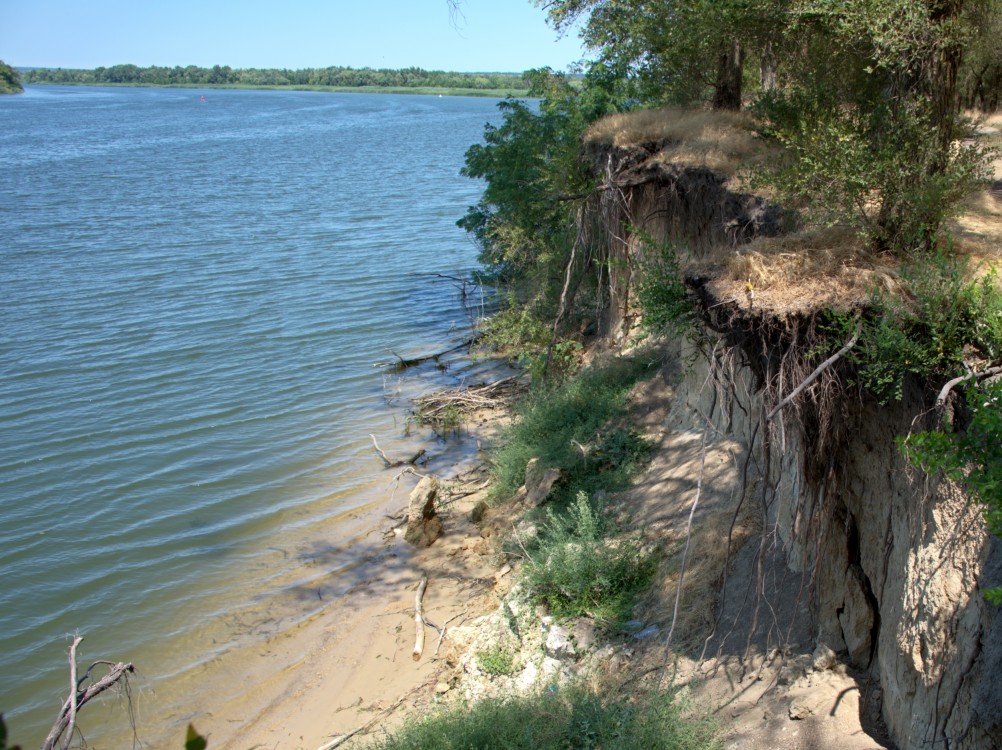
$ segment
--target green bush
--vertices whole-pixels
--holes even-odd
[[[705,715],[692,715],[686,702],[676,692],[664,691],[644,696],[599,695],[576,686],[557,691],[552,689],[542,694],[487,700],[468,706],[457,706],[432,715],[368,746],[372,750],[580,750],[713,750],[721,747],[715,724]]]
[[[505,434],[495,455],[494,480],[491,491],[494,501],[510,498],[523,482],[528,461],[538,456],[543,466],[561,468],[563,481],[554,491],[556,503],[567,505],[580,490],[590,494],[601,489],[610,491],[623,488],[632,474],[651,454],[652,446],[639,435],[623,427],[611,428],[609,422],[624,413],[629,390],[655,363],[641,353],[628,358],[618,358],[606,364],[585,369],[559,384],[539,387],[517,407],[515,421]]]
[[[677,335],[692,330],[694,308],[693,301],[682,277],[676,252],[672,245],[655,243],[648,237],[642,237],[646,252],[640,264],[640,271],[636,288],[636,302],[642,313],[641,323],[645,332],[658,336]]]
[[[861,383],[884,403],[890,400],[900,400],[905,376],[910,373],[929,379],[951,377],[960,373],[965,359],[974,353],[988,361],[996,361],[1002,351],[1002,293],[998,288],[994,268],[979,280],[967,281],[962,263],[953,257],[941,253],[934,256],[919,259],[902,267],[903,296],[875,295],[872,301],[874,313],[867,321],[853,357],[859,365]]]
[[[606,538],[601,506],[593,506],[583,491],[565,512],[559,513],[549,510],[541,533],[523,568],[523,579],[534,599],[547,604],[554,615],[561,617],[591,616],[604,625],[613,625],[629,620],[636,595],[649,585],[656,568],[656,556],[644,551],[638,535],[612,540]]]

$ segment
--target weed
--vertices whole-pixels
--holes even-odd
[[[616,750],[714,750],[721,747],[714,722],[704,715],[693,715],[687,702],[676,691],[661,691],[641,696],[599,695],[592,691],[573,686],[536,695],[486,700],[467,706],[459,705],[405,726],[395,733],[368,746],[372,750],[456,750],[476,748],[500,750],[564,750],[568,748]]]
[[[636,595],[650,584],[657,562],[655,555],[645,552],[639,538],[635,536],[613,540],[605,538],[606,526],[601,513],[602,508],[591,503],[583,491],[563,514],[549,510],[536,550],[530,556],[524,569],[524,579],[534,598],[547,604],[553,614],[559,617],[576,617],[588,614],[607,626],[629,619]]]
[[[499,645],[495,645],[486,650],[477,652],[476,657],[477,664],[481,671],[492,676],[509,676],[516,673],[515,655],[510,649]]]

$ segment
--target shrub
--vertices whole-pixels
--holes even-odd
[[[645,332],[655,335],[675,335],[690,331],[693,323],[693,302],[682,278],[675,249],[667,243],[657,244],[647,236],[641,235],[646,252],[640,267],[639,279],[636,288],[636,302],[642,313],[641,323]]]
[[[677,692],[662,691],[643,696],[598,695],[582,688],[571,687],[558,691],[550,690],[542,694],[487,700],[468,706],[457,706],[432,715],[368,746],[372,750],[566,750],[572,748],[583,750],[712,750],[721,746],[714,723],[706,716],[692,714],[688,705]]]
[[[536,550],[529,555],[522,573],[528,588],[535,600],[547,603],[553,614],[559,617],[575,617],[588,615],[609,626],[629,619],[635,596],[649,585],[656,567],[656,556],[645,552],[637,536],[613,540],[605,539],[605,525],[601,517],[601,508],[592,504],[584,493],[579,493],[573,505],[562,514],[549,510]]]
[[[966,357],[974,354],[994,362],[1002,351],[1002,292],[998,289],[994,268],[979,280],[967,281],[962,264],[956,258],[940,253],[902,267],[903,294],[901,298],[888,295],[874,295],[872,303],[875,313],[865,325],[859,346],[853,356],[859,365],[861,382],[883,402],[901,399],[904,378],[909,373],[932,379],[957,375]]]

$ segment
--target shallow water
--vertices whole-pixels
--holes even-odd
[[[474,264],[476,250],[454,223],[478,196],[480,185],[458,175],[465,149],[481,137],[484,121],[497,119],[495,101],[467,98],[275,92],[30,87],[24,96],[0,98],[0,533],[0,702],[14,738],[28,747],[39,742],[65,692],[68,633],[85,634],[81,659],[129,659],[141,666],[147,684],[168,694],[171,680],[184,681],[232,646],[307,619],[322,607],[332,574],[355,565],[351,541],[362,530],[352,519],[387,492],[387,479],[367,437],[374,432],[385,450],[410,450],[398,397],[477,375],[457,359],[445,373],[432,366],[401,377],[372,366],[374,362],[440,350],[462,339],[476,310],[451,280],[428,274],[463,276]]]

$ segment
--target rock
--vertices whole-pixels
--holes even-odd
[[[488,502],[481,500],[473,507],[470,513],[470,521],[475,524],[479,524],[483,520],[484,516],[489,508]]]
[[[654,636],[658,634],[660,628],[655,624],[653,624],[634,634],[634,638],[638,640],[643,640]]]
[[[868,668],[873,649],[872,636],[874,621],[874,614],[865,592],[865,578],[858,565],[851,565],[846,576],[844,609],[838,616],[851,663],[858,668]]]
[[[410,544],[421,547],[430,546],[442,533],[442,524],[440,519],[436,516],[435,505],[439,490],[438,481],[432,477],[423,477],[411,493],[409,501],[407,526],[404,535],[405,540]]]
[[[812,654],[812,668],[816,671],[821,672],[832,668],[838,661],[836,653],[825,643],[820,643]]]
[[[812,709],[805,704],[794,701],[789,708],[789,718],[792,720],[804,720],[813,714]]]
[[[551,625],[548,630],[546,638],[545,647],[546,654],[553,659],[567,659],[575,657],[576,652],[570,632],[567,628],[561,625]]]
[[[522,691],[527,691],[535,685],[539,675],[539,669],[535,663],[529,662],[524,668],[517,679],[517,685]]]
[[[579,619],[574,624],[572,631],[572,636],[575,644],[578,651],[587,651],[594,647],[596,641],[594,625],[592,621],[584,619]]]
[[[544,468],[538,458],[532,458],[526,466],[525,477],[526,503],[531,507],[538,507],[548,498],[553,486],[561,477],[561,471],[557,468]]]
[[[623,629],[628,632],[636,632],[640,631],[643,627],[642,621],[637,619],[633,619],[623,624]]]
[[[434,690],[436,694],[443,694],[448,692],[452,688],[449,684],[445,682],[439,682],[435,684]]]

